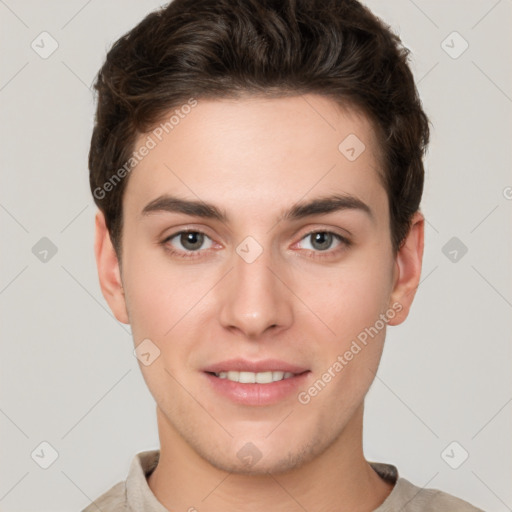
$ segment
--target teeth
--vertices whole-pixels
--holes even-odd
[[[276,372],[272,372],[272,377],[274,381],[278,381],[284,378],[284,372],[278,371],[274,371]]]
[[[257,373],[245,371],[229,371],[227,372],[223,372],[215,373],[216,376],[222,379],[227,379],[234,382],[247,383],[256,383],[265,384],[290,378],[294,376],[292,372],[273,371],[257,372]]]

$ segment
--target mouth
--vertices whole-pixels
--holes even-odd
[[[240,359],[234,359],[215,364],[203,369],[204,374],[207,378],[210,388],[218,395],[238,404],[249,405],[272,405],[289,398],[293,394],[298,392],[299,388],[305,384],[311,371],[304,367],[277,360],[252,361]]]
[[[207,372],[216,377],[222,379],[226,379],[232,382],[236,382],[244,384],[268,384],[292,378],[300,374],[291,372],[277,371],[265,371],[259,372],[241,371],[229,370],[231,371],[211,372]]]

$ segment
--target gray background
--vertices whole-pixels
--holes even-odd
[[[0,0],[0,52],[1,152],[0,220],[2,231],[2,263],[0,267],[0,299],[2,334],[0,365],[0,511],[78,511],[125,476],[135,452],[158,447],[154,402],[141,376],[128,327],[115,321],[100,293],[93,254],[93,221],[95,209],[88,187],[87,157],[94,107],[90,86],[109,46],[159,4],[155,1],[100,0],[46,1]],[[380,370],[367,398],[364,440],[367,459],[397,464],[400,474],[417,485],[441,489],[461,497],[488,511],[512,510],[512,471],[511,272],[512,240],[510,226],[512,203],[511,148],[512,77],[511,40],[512,4],[511,0],[452,1],[414,0],[371,1],[367,3],[396,30],[413,53],[412,65],[425,106],[434,126],[422,209],[428,219],[422,281],[409,319],[402,326],[390,328]],[[42,33],[46,30],[59,45],[56,51],[45,59],[31,47],[32,41],[40,53],[51,49],[52,41]],[[50,462],[51,449],[39,445],[46,440],[59,456],[46,470],[39,465]],[[42,237],[49,238],[58,251],[54,254]],[[463,449],[470,455],[456,470],[463,458]]]

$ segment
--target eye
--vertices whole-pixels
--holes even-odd
[[[184,230],[175,233],[169,236],[160,243],[174,256],[181,258],[188,258],[201,257],[202,252],[212,248],[213,246],[213,240],[203,232],[195,230]],[[309,233],[304,236],[299,243],[300,248],[316,253],[314,257],[328,257],[336,254],[351,245],[350,241],[344,237],[334,232],[317,230]],[[310,242],[302,246],[304,240]],[[334,246],[334,250],[330,250]]]
[[[301,242],[305,240],[310,241],[309,246],[303,246],[302,248],[316,252],[327,252],[333,245],[335,243],[335,250],[328,253],[330,254],[338,252],[336,249],[338,247],[348,247],[350,244],[349,240],[339,234],[327,231],[315,231],[309,233],[301,239]]]
[[[166,238],[162,243],[173,253],[179,256],[188,257],[188,253],[193,253],[208,249],[212,247],[212,240],[205,233],[198,231],[181,231]],[[206,247],[203,246],[205,241],[209,241]]]

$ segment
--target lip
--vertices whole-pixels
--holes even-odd
[[[311,372],[306,368],[274,359],[269,359],[258,361],[252,361],[241,359],[232,359],[211,365],[203,369],[203,374],[207,380],[210,387],[215,393],[237,404],[252,406],[262,406],[275,404],[297,394],[299,388],[304,386]],[[217,377],[213,373],[230,370],[255,372],[272,371],[281,371],[297,374],[292,377],[275,382],[264,384],[235,382]]]
[[[268,359],[257,361],[252,361],[240,358],[235,358],[210,365],[202,370],[205,372],[218,373],[231,370],[236,371],[247,371],[257,373],[267,371],[280,371],[298,374],[308,371],[308,368],[292,364],[276,359]]]

